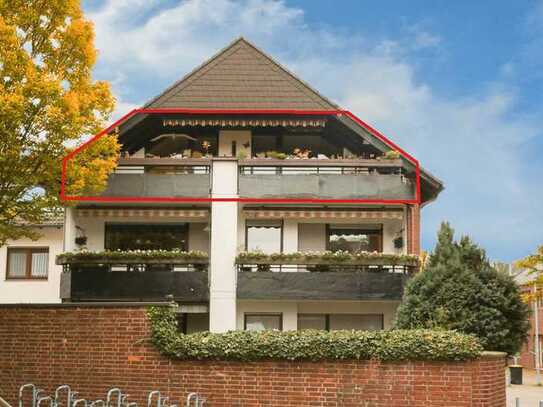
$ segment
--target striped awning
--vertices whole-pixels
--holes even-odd
[[[323,127],[327,124],[325,119],[300,119],[292,118],[288,119],[284,118],[270,119],[227,119],[205,118],[193,118],[189,119],[163,119],[163,127],[177,126],[186,127],[204,126],[225,127]]]
[[[317,210],[244,210],[245,216],[249,219],[396,219],[400,220],[403,219],[403,211],[339,211]]]
[[[162,208],[150,209],[124,208],[96,209],[78,209],[76,216],[86,218],[117,217],[126,217],[161,218],[175,218],[198,219],[207,219],[209,216],[209,211],[206,209],[160,209]]]

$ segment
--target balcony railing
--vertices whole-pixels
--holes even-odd
[[[284,160],[268,159],[251,159],[240,161],[239,195],[243,197],[254,198],[282,198],[341,199],[413,199],[415,195],[414,182],[405,176],[402,160],[352,160],[344,159],[340,160],[324,159],[288,159]]]
[[[359,174],[379,174],[383,175],[388,174],[401,175],[403,171],[403,162],[399,160],[355,159],[286,159],[282,160],[276,159],[259,158],[241,160],[239,164],[240,170],[240,174],[244,175],[263,174],[291,175],[328,174],[342,175]]]
[[[238,194],[243,198],[331,199],[415,199],[415,183],[406,173],[401,160],[354,159],[287,159],[283,160],[263,158],[239,160]],[[128,158],[119,160],[118,168],[110,177],[107,188],[102,195],[108,197],[170,197],[174,198],[193,197],[210,198],[212,158]]]
[[[102,195],[110,197],[121,196],[134,196],[151,197],[155,196],[182,197],[210,197],[210,174],[211,160],[204,158],[195,159],[151,158],[129,158],[119,160],[118,166],[115,171],[110,177],[107,188]]]
[[[327,253],[320,255],[313,254],[305,256],[300,253],[290,254],[260,255],[253,253],[244,253],[237,257],[238,279],[237,295],[241,299],[268,300],[389,300],[398,301],[402,298],[404,287],[410,275],[418,269],[418,260],[415,256],[376,254],[361,255],[357,257],[339,254],[334,258],[335,254]]]
[[[138,257],[137,253],[118,252],[88,253],[69,253],[58,256],[55,262],[62,265],[64,270],[61,277],[61,298],[65,301],[159,301],[170,300],[196,302],[205,302],[209,300],[208,277],[207,271],[209,261],[206,255],[202,253],[180,252],[170,255],[166,252],[161,253],[161,258],[152,253]]]

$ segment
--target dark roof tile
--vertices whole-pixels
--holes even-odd
[[[187,108],[256,109],[335,110],[339,107],[322,96],[263,52],[242,38],[240,38],[224,49],[201,66],[145,105],[147,108]]]

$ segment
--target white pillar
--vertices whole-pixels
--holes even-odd
[[[64,215],[64,237],[63,248],[64,252],[71,252],[76,250],[75,239],[77,235],[76,226],[76,221],[75,217],[76,209],[72,207],[66,207]]]
[[[211,206],[211,238],[210,261],[210,332],[223,332],[236,329],[236,296],[237,276],[235,266],[235,259],[237,252],[238,224],[238,202],[214,202]],[[238,172],[237,159],[214,159],[212,167],[212,198],[238,198]]]
[[[533,290],[534,298],[533,302],[534,316],[534,329],[535,333],[534,340],[534,345],[536,378],[536,383],[538,386],[542,386],[541,369],[541,364],[540,366],[541,357],[540,352],[541,350],[539,338],[540,333],[539,320],[539,313],[538,315],[539,308],[538,297],[537,282],[534,282]]]
[[[298,221],[291,219],[285,219],[283,223],[283,253],[292,253],[298,251]]]

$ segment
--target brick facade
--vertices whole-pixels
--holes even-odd
[[[531,369],[535,369],[535,354],[534,356],[535,348],[535,314],[532,312],[530,316],[530,330],[526,342],[524,343],[520,353],[520,358],[519,363],[525,367]],[[538,309],[539,319],[539,329],[540,347],[543,351],[543,301],[540,301],[540,305]],[[530,304],[530,309],[533,310],[533,303]],[[531,290],[531,287],[527,288]]]
[[[420,223],[420,205],[415,204],[413,205],[407,205],[407,250],[409,254],[420,255],[420,246],[421,242]]]
[[[22,383],[33,382],[50,393],[60,384],[69,383],[84,399],[104,398],[107,389],[116,385],[131,395],[130,400],[137,401],[139,406],[145,405],[147,392],[157,389],[170,396],[171,402],[181,403],[189,391],[197,391],[207,397],[209,406],[446,406],[505,407],[504,359],[502,355],[485,355],[482,359],[471,362],[410,362],[382,363],[374,361],[348,362],[286,362],[268,361],[248,363],[209,361],[176,361],[160,356],[149,341],[149,327],[143,306],[80,306],[26,306],[12,307],[0,307],[0,395],[16,406],[18,388]]]

